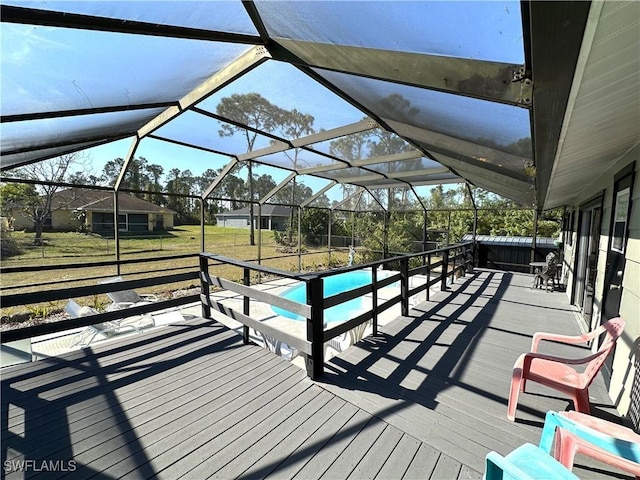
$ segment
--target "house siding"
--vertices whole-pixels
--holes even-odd
[[[224,227],[249,229],[250,227],[248,220],[248,215],[231,216],[227,215],[217,215],[217,226]],[[261,218],[269,218],[269,226],[268,230],[273,230],[284,231],[288,217],[270,216],[262,216]],[[258,218],[256,214],[254,217],[254,228],[258,229]]]
[[[618,342],[614,354],[610,379],[608,387],[610,396],[621,415],[628,416],[631,409],[638,409],[640,405],[631,405],[631,391],[640,389],[639,379],[634,383],[636,359],[640,353],[638,346],[640,335],[640,147],[636,147],[604,174],[592,182],[570,208],[574,210],[574,221],[571,234],[572,240],[571,245],[565,245],[564,255],[566,268],[563,275],[567,282],[567,295],[571,301],[572,288],[575,281],[574,274],[577,270],[576,253],[578,246],[578,213],[580,205],[604,192],[600,230],[599,247],[593,309],[593,319],[591,327],[602,323],[604,295],[608,288],[605,277],[611,222],[615,202],[614,195],[614,175],[635,161],[635,174],[631,199],[631,214],[628,227],[629,234],[625,251],[625,262],[620,309],[620,313],[626,323],[624,334]]]

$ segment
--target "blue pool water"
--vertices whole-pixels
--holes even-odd
[[[353,271],[324,278],[323,297],[325,298],[372,283],[371,282],[371,271]],[[330,308],[324,311],[324,322],[327,323],[341,321],[345,321],[356,316],[363,308],[363,298],[356,298]],[[281,295],[284,298],[301,303],[306,304],[307,300],[306,295],[306,286],[304,283],[284,291]],[[279,315],[296,320],[306,320],[305,318],[287,310],[276,307],[272,307],[273,311]]]

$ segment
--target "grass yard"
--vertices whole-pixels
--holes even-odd
[[[162,235],[148,235],[135,237],[123,236],[120,241],[120,260],[148,259],[143,263],[122,266],[120,274],[129,279],[143,278],[199,269],[197,254],[201,252],[201,236],[199,224],[179,227]],[[11,232],[12,236],[21,249],[21,254],[7,258],[2,258],[2,267],[22,267],[40,265],[58,265],[87,264],[104,261],[115,261],[115,240],[94,234],[83,234],[75,232],[44,232],[44,246],[33,246],[33,232]],[[4,295],[96,284],[102,279],[119,274],[114,266],[87,266],[89,267],[34,272],[18,271],[14,273],[3,273],[1,282]],[[249,230],[211,226],[205,226],[205,251],[243,260],[254,260],[258,258],[258,247],[249,245]],[[298,272],[299,259],[297,254],[284,254],[274,240],[272,231],[262,231],[261,263],[269,267]],[[62,311],[66,302],[58,301],[0,310],[0,314],[5,320],[17,314],[29,313],[32,318],[43,318]],[[313,270],[329,265],[326,249],[305,247],[305,254],[300,258],[302,270]],[[143,289],[139,293],[153,293],[168,297],[176,290],[199,287],[196,281],[191,284],[172,284]],[[221,266],[211,270],[213,274],[235,281],[241,281],[243,273],[241,269],[229,266]],[[106,295],[100,295],[90,298],[74,298],[80,304],[100,308],[108,302]],[[331,255],[332,266],[346,264],[347,252],[335,251]],[[182,259],[169,259],[165,257],[192,253],[193,257]]]

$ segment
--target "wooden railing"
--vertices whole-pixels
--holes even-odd
[[[114,292],[189,281],[200,279],[197,262],[198,253],[172,256],[175,260],[193,257],[193,267],[184,268],[182,273],[175,273],[177,269],[148,271],[145,278],[108,283],[46,289],[27,293],[5,294],[8,289],[3,286],[3,290],[0,301],[3,308],[34,305],[44,302],[51,302]],[[128,316],[141,315],[194,303],[199,300],[199,296],[195,294],[134,307],[107,312],[14,329],[4,331],[0,337],[1,344],[97,324],[108,321],[122,319],[124,314]],[[1,270],[3,274],[28,271],[35,272],[55,269],[78,270],[109,266],[138,264],[147,266],[154,261],[166,261],[167,257],[130,260],[117,262],[111,261],[53,266],[6,267]],[[89,276],[66,282],[56,282],[63,285],[81,281],[94,281],[102,277]]]
[[[449,278],[454,278],[459,273],[463,274],[473,266],[474,250],[472,241],[443,248],[407,255],[403,255],[359,265],[320,272],[297,273],[271,268],[210,253],[200,253],[200,268],[202,317],[212,318],[212,309],[242,324],[244,341],[248,344],[250,327],[298,350],[304,355],[308,375],[314,379],[323,375],[324,361],[324,343],[370,321],[372,322],[373,334],[377,335],[379,314],[400,302],[401,316],[409,315],[409,298],[425,290],[428,301],[430,287],[440,284],[440,289],[445,290]],[[306,319],[306,338],[301,338],[252,318],[250,312],[251,299],[292,312]],[[302,304],[256,288],[250,285],[251,272],[299,281],[306,285],[307,303]],[[326,330],[324,323],[324,313],[326,309],[368,294],[372,294],[372,309]],[[373,279],[370,284],[346,291],[323,299],[324,279],[331,276],[361,269],[371,269]],[[243,297],[243,311],[239,312],[220,302],[212,300],[211,291],[212,286],[236,293]],[[211,274],[211,265],[232,265],[243,269],[243,284],[233,282]],[[400,282],[400,293],[378,306],[378,290],[396,282]],[[410,289],[410,278],[424,274],[426,281]],[[379,267],[392,269],[397,272],[385,278],[378,278]]]

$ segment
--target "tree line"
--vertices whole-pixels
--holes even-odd
[[[41,238],[43,222],[51,214],[52,198],[61,187],[55,183],[65,183],[82,186],[113,186],[120,175],[124,165],[124,158],[109,160],[97,175],[91,172],[88,157],[82,153],[74,153],[16,169],[12,172],[16,177],[34,181],[26,184],[8,183],[1,186],[0,199],[3,212],[8,212],[20,206],[22,213],[33,219],[37,239]],[[200,223],[200,197],[222,172],[223,168],[206,170],[197,174],[188,169],[169,169],[140,156],[130,159],[119,187],[142,199],[175,211],[177,224]],[[312,115],[278,107],[256,93],[231,95],[222,99],[215,109],[218,115],[234,122],[221,124],[217,133],[220,137],[242,136],[248,153],[254,151],[259,130],[273,134],[272,144],[279,142],[274,138],[298,138],[317,133]],[[277,184],[271,175],[260,173],[253,161],[238,162],[221,180],[205,204],[204,218],[207,223],[214,224],[216,213],[248,206],[252,218],[254,201],[265,197]],[[335,223],[333,233],[359,230],[368,241],[382,243],[384,234],[392,241],[386,244],[393,250],[408,242],[422,238],[424,221],[420,214],[393,213],[393,222],[386,221],[387,229],[380,230],[385,223],[375,213],[358,216],[356,225],[346,216],[341,225]],[[329,145],[329,155],[348,161],[387,156],[413,150],[412,145],[381,127],[332,140]],[[430,229],[448,229],[452,240],[473,228],[472,210],[450,214],[438,210],[450,208],[473,208],[469,192],[464,186],[446,189],[440,186],[431,190],[430,197],[421,200],[430,210],[428,221]],[[495,214],[484,214],[479,218],[478,233],[514,235],[530,235],[533,227],[533,213],[515,210],[501,211]],[[360,209],[405,210],[421,210],[421,202],[409,199],[407,188],[387,188],[376,192],[375,205],[359,204]],[[270,201],[281,204],[297,205],[311,197],[314,191],[295,179],[276,193]],[[301,220],[308,239],[315,241],[326,234],[328,218],[308,208]],[[424,169],[421,158],[400,161],[383,163],[375,167],[382,173]],[[497,208],[514,208],[514,203],[479,189],[473,189],[476,204]],[[396,94],[384,99],[387,108],[396,110],[409,119],[418,113],[407,100]],[[291,148],[282,152],[293,170],[298,170],[302,161],[302,148]],[[343,199],[352,195],[356,189],[353,185],[341,184]],[[288,229],[297,231],[296,209],[291,209]],[[313,202],[317,206],[330,207],[331,203],[325,194]],[[510,148],[524,154],[527,142],[519,141]],[[254,243],[253,220],[249,238]],[[244,168],[246,177],[240,175]]]

